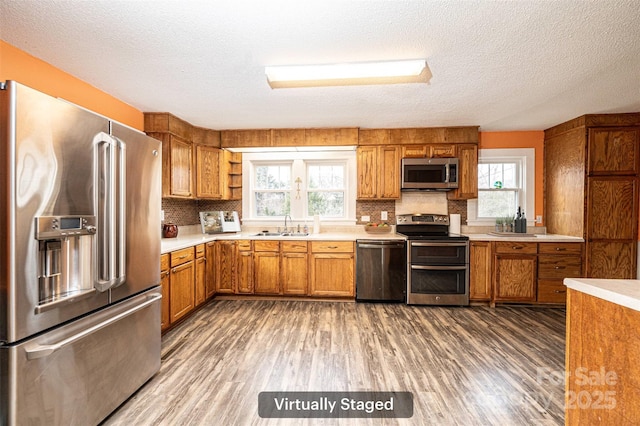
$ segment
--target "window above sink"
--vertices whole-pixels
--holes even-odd
[[[356,192],[356,156],[353,150],[325,151],[271,152],[267,150],[258,153],[248,152],[243,154],[243,224],[257,225],[263,223],[271,227],[284,225],[284,216],[291,215],[294,224],[311,224],[315,215],[319,215],[323,222],[332,222],[338,224],[351,225],[355,224]]]

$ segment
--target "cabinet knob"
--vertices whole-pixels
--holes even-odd
[[[566,290],[555,290],[554,293],[559,294],[567,293],[566,292]]]
[[[566,249],[567,248],[560,247],[556,247],[555,250],[558,251],[565,251]]]
[[[521,246],[512,246],[513,251],[514,250],[518,250],[524,248]]]

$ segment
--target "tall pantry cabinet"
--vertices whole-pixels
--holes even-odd
[[[637,253],[639,198],[638,192],[640,164],[640,113],[618,114],[586,115],[545,130],[545,164],[546,224],[549,233],[575,236],[585,238],[585,249],[584,276],[595,278],[614,278],[631,279],[637,276]]]

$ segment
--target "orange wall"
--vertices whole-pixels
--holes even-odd
[[[144,118],[142,112],[104,92],[53,66],[5,42],[0,39],[0,81],[13,80],[48,94],[55,97],[59,97],[139,130],[143,130],[144,124]]]
[[[509,132],[480,132],[479,139],[479,149],[527,148],[535,148],[535,215],[543,215],[543,223],[544,221],[543,175],[544,163],[543,153],[544,151],[544,131],[513,131]],[[536,226],[541,226],[544,224],[536,224]],[[533,217],[528,220],[533,220]]]

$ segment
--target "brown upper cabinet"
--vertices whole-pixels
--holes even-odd
[[[545,130],[545,204],[547,229],[549,233],[569,235],[584,238],[586,242],[584,264],[586,278],[637,278],[637,246],[639,197],[638,192],[640,160],[640,113],[618,114],[585,115]]]
[[[400,198],[400,156],[401,148],[397,146],[390,146],[361,146],[357,148],[357,199],[395,199]]]
[[[145,113],[145,132],[163,142],[163,197],[197,199],[217,199],[228,200],[241,198],[242,178],[241,153],[232,153],[221,149],[221,132],[194,126],[168,113]],[[244,132],[255,142],[256,146],[262,146],[261,131],[237,131]]]

